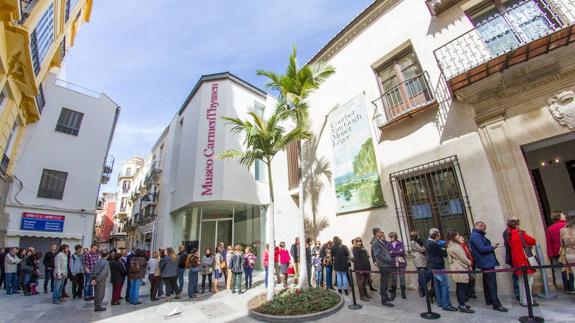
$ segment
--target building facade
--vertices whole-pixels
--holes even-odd
[[[131,194],[135,186],[136,175],[144,165],[144,159],[140,157],[134,157],[123,163],[121,169],[118,174],[118,188],[116,198],[116,208],[114,218],[114,228],[111,237],[111,247],[123,249],[130,246],[125,244],[129,233],[133,230],[130,222],[130,217],[132,213],[133,205],[131,201]]]
[[[131,214],[125,227],[130,246],[143,248],[147,250],[163,247],[184,245],[188,248],[214,248],[219,241],[227,245],[238,243],[253,247],[256,253],[261,253],[266,237],[266,214],[269,198],[267,171],[263,163],[257,161],[250,170],[235,160],[220,161],[216,156],[227,149],[243,149],[242,137],[230,135],[230,126],[223,120],[223,116],[246,118],[249,112],[254,112],[262,116],[270,115],[275,107],[275,100],[265,92],[227,72],[202,76],[157,142],[146,160],[141,162],[141,175],[134,175],[133,184]],[[298,216],[297,205],[289,195],[287,176],[277,176],[274,180],[277,204],[276,209],[276,240],[292,241],[295,233],[294,223]],[[273,167],[285,173],[287,168],[286,153],[282,151],[274,160]]]
[[[35,247],[43,252],[51,244],[66,243],[70,245],[80,244],[86,246],[92,244],[100,184],[111,171],[112,165],[107,163],[107,157],[119,113],[119,106],[103,93],[97,93],[67,82],[57,79],[54,74],[49,74],[44,83],[46,103],[44,107],[41,121],[31,125],[22,140],[22,151],[15,162],[13,174],[14,182],[10,189],[5,209],[8,216],[7,236],[4,242],[6,246]]]
[[[27,127],[40,119],[45,103],[44,83],[52,67],[59,67],[68,49],[73,45],[79,27],[90,19],[92,4],[92,0],[7,0],[0,3],[0,79],[0,149],[3,153],[0,165],[0,222],[0,242],[5,240],[8,219],[3,207],[11,180],[14,167],[13,161],[19,158],[21,143]]]
[[[322,183],[324,189],[315,196],[306,191],[305,212],[308,217],[326,220],[330,224],[317,235],[322,242],[337,235],[348,241],[357,236],[370,240],[372,227],[381,227],[386,232],[395,231],[403,241],[409,240],[409,231],[419,231],[424,239],[431,227],[438,227],[444,235],[452,228],[468,236],[475,221],[485,221],[490,239],[501,243],[507,217],[518,216],[525,230],[536,237],[544,248],[546,227],[550,222],[550,209],[575,210],[574,156],[575,152],[575,61],[573,39],[575,2],[567,0],[408,1],[376,0],[322,48],[309,62],[324,62],[335,67],[337,72],[310,98],[310,110],[315,139],[303,145],[302,176],[306,189],[311,181]],[[328,162],[334,176],[328,177],[315,174],[315,169],[322,159]],[[504,251],[500,248],[496,252],[502,261]]]
[[[98,202],[95,226],[94,227],[94,243],[100,248],[110,250],[110,240],[114,225],[114,218],[116,207],[116,193],[111,193],[103,192],[101,197]]]

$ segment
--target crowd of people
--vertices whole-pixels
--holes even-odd
[[[221,288],[236,294],[253,287],[253,271],[259,259],[251,247],[225,245],[221,241],[214,249],[206,248],[202,253],[196,248],[189,251],[181,245],[177,252],[172,248],[161,248],[148,254],[140,249],[106,251],[93,245],[89,249],[77,244],[72,251],[68,245],[52,246],[44,255],[31,247],[27,249],[7,248],[0,255],[0,287],[3,283],[7,295],[22,293],[27,296],[38,295],[41,287],[46,295],[50,289],[53,304],[60,304],[70,297],[74,300],[94,301],[94,311],[106,311],[102,305],[107,283],[112,285],[111,305],[119,305],[122,301],[134,305],[141,304],[140,289],[148,280],[150,292],[150,301],[181,299],[184,289],[184,276],[188,276],[187,296],[194,299],[201,293],[217,293]],[[378,291],[373,286],[372,275],[374,268],[380,275],[379,291],[383,305],[393,307],[398,289],[402,299],[407,299],[405,276],[409,258],[418,274],[418,292],[420,297],[428,296],[446,311],[475,312],[468,304],[469,298],[475,298],[475,271],[480,270],[482,275],[485,304],[498,311],[507,312],[498,297],[496,271],[500,265],[495,254],[498,243],[492,243],[487,237],[487,226],[483,221],[475,222],[468,242],[458,231],[451,230],[443,240],[439,229],[432,228],[424,241],[417,231],[410,232],[409,257],[404,243],[394,231],[386,236],[380,228],[373,228],[369,251],[359,236],[351,241],[351,251],[338,236],[325,243],[308,238],[305,242],[305,253],[307,268],[307,283],[309,287],[328,288],[349,295],[351,268],[355,274],[360,300],[368,301],[373,297],[368,293]],[[531,250],[536,243],[535,239],[520,228],[520,221],[516,218],[509,218],[503,236],[506,257],[505,263],[514,268],[513,277],[514,292],[521,305],[526,307],[529,300],[533,306],[538,306],[525,287],[523,267],[538,264]],[[547,252],[553,264],[575,264],[575,213],[568,216],[557,210],[552,215],[554,223],[547,230]],[[288,288],[290,276],[297,285],[300,272],[300,239],[296,238],[289,250],[282,240],[273,252],[275,266],[272,274],[277,283]],[[561,267],[554,271],[561,276],[563,289],[569,294],[574,294],[575,267]],[[270,249],[267,243],[260,260],[265,272],[265,284],[267,288]],[[452,305],[450,295],[450,276],[455,284],[457,307]],[[535,268],[527,270],[527,284],[532,287]],[[41,263],[44,270],[44,285],[40,286]]]

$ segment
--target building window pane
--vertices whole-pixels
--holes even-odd
[[[468,218],[471,214],[467,196],[460,180],[460,172],[456,155],[444,159],[421,165],[405,170],[390,174],[391,181],[395,195],[395,201],[399,218],[403,220],[409,231],[418,231],[424,238],[432,227],[438,228],[444,237],[449,230],[456,230],[466,237],[470,236]]]
[[[266,169],[266,165],[264,162],[260,160],[256,160],[254,164],[255,172],[255,179],[259,181],[265,181],[266,179],[266,174],[267,170]]]
[[[254,104],[254,112],[259,118],[263,118],[264,117],[265,107],[263,104],[256,102]]]
[[[56,199],[62,199],[68,174],[67,172],[63,172],[59,171],[44,169],[42,175],[38,192],[38,197]]]
[[[30,44],[35,74],[39,73],[43,61],[50,47],[54,41],[54,7],[52,2],[46,12],[44,13],[31,35],[31,44]]]
[[[64,108],[63,107],[57,123],[56,130],[57,131],[73,135],[78,135],[81,124],[83,117],[83,113],[82,113]]]

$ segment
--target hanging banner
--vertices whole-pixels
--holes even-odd
[[[385,206],[373,143],[364,96],[360,95],[333,111],[330,116],[331,132],[331,138],[333,150],[333,171],[335,182],[337,209],[338,214]]]

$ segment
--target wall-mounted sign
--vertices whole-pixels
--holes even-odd
[[[58,232],[63,232],[63,229],[65,220],[65,216],[59,215],[55,215],[43,214],[24,212],[22,215],[21,230],[30,231]]]
[[[208,123],[208,127],[207,142],[205,147],[203,150],[203,155],[205,158],[205,166],[204,179],[202,185],[201,196],[211,196],[213,189],[214,165],[215,147],[216,131],[217,109],[219,105],[219,83],[213,83],[211,86],[210,103],[206,109],[206,119]]]
[[[360,95],[340,107],[330,115],[331,131],[331,139],[333,150],[333,171],[335,183],[337,206],[337,213],[344,213],[377,207],[385,206],[374,148],[367,115],[364,96]]]

